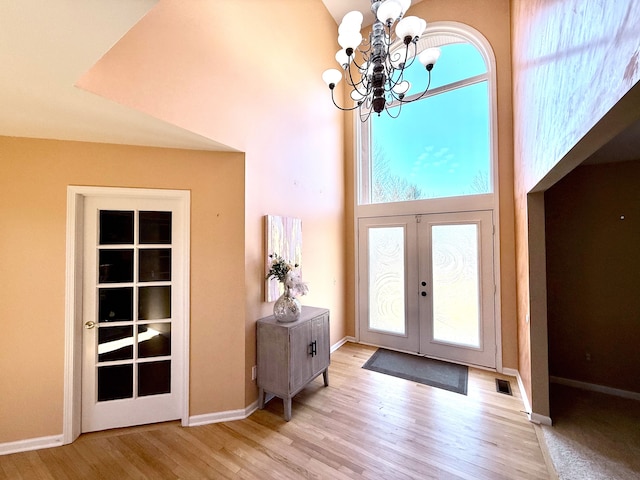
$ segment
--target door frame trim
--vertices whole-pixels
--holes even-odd
[[[66,249],[65,296],[65,341],[63,419],[63,444],[72,443],[81,434],[81,412],[82,330],[82,285],[83,263],[83,228],[84,202],[87,197],[134,197],[146,199],[167,199],[179,201],[185,227],[181,233],[184,250],[184,255],[182,268],[183,278],[178,279],[184,286],[185,293],[179,306],[183,313],[182,337],[184,342],[181,361],[183,366],[181,394],[181,420],[183,427],[189,424],[189,378],[190,286],[190,191],[157,189],[108,187],[67,186]]]

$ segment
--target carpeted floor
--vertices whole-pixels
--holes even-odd
[[[551,383],[550,399],[551,415],[554,423],[552,427],[542,426],[543,436],[552,461],[560,480],[623,480],[640,479],[640,402]]]
[[[468,367],[415,355],[388,350],[380,348],[369,359],[362,368],[398,377],[465,395],[467,394],[468,372]]]

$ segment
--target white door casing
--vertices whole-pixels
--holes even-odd
[[[183,426],[188,424],[188,399],[189,377],[188,351],[189,339],[189,279],[190,195],[188,191],[85,187],[70,186],[68,190],[67,215],[67,262],[65,356],[65,379],[63,433],[63,443],[71,443],[81,432],[131,424],[139,424],[181,418]],[[96,282],[84,282],[83,277],[91,264],[96,268],[95,254],[85,262],[86,250],[96,252],[96,246],[88,246],[84,234],[87,223],[93,223],[92,229],[96,230],[95,210],[97,205],[110,205],[107,209],[130,209],[136,203],[146,211],[171,211],[173,222],[171,292],[171,319],[160,320],[157,326],[166,327],[171,323],[171,355],[157,359],[171,362],[171,395],[147,395],[142,401],[137,413],[124,405],[122,399],[102,403],[112,405],[98,413],[108,420],[88,421],[82,406],[83,400],[96,393],[95,379],[82,378],[88,367],[83,367],[83,345],[88,346],[90,351],[96,352],[95,342],[99,328],[83,329],[86,315],[96,315],[97,307],[94,297],[97,290]],[[136,326],[136,332],[146,330],[152,322],[143,320],[140,327]],[[145,358],[141,362],[153,362],[154,358]],[[88,276],[97,280],[97,271]],[[147,285],[164,285],[156,282]],[[85,386],[89,393],[82,393]],[[93,209],[93,219],[90,213]]]

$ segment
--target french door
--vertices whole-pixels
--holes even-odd
[[[359,220],[359,250],[358,259],[359,281],[359,337],[362,342],[437,358],[492,368],[496,366],[495,312],[494,305],[495,290],[493,266],[493,224],[491,211],[440,214],[363,218]]]
[[[171,199],[107,197],[87,197],[84,203],[83,272],[83,296],[82,431],[86,432],[177,419],[181,418],[183,404],[182,379],[184,352],[183,324],[186,314],[180,307],[184,288],[180,281],[186,252],[179,230],[183,221],[179,202]]]

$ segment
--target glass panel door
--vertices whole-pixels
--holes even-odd
[[[493,227],[491,211],[446,214],[369,218],[359,220],[358,256],[359,268],[359,336],[361,342],[434,357],[493,368],[496,363],[493,263]]]
[[[82,432],[175,419],[180,417],[175,349],[182,348],[176,342],[180,340],[176,334],[175,287],[174,270],[179,252],[174,237],[175,223],[172,200],[97,198],[87,200],[85,206],[85,266],[83,304],[84,317],[83,410]]]
[[[387,218],[361,219],[359,230],[359,260],[362,267],[360,271],[360,341],[377,345],[386,345],[392,348],[408,351],[418,351],[418,334],[417,301],[415,293],[416,271],[409,264],[415,255],[415,237],[416,233],[414,216]]]
[[[496,355],[494,305],[493,246],[492,212],[466,212],[462,213],[423,216],[418,227],[418,238],[420,257],[420,281],[425,284],[421,298],[421,353],[430,356],[493,368],[495,364]]]

